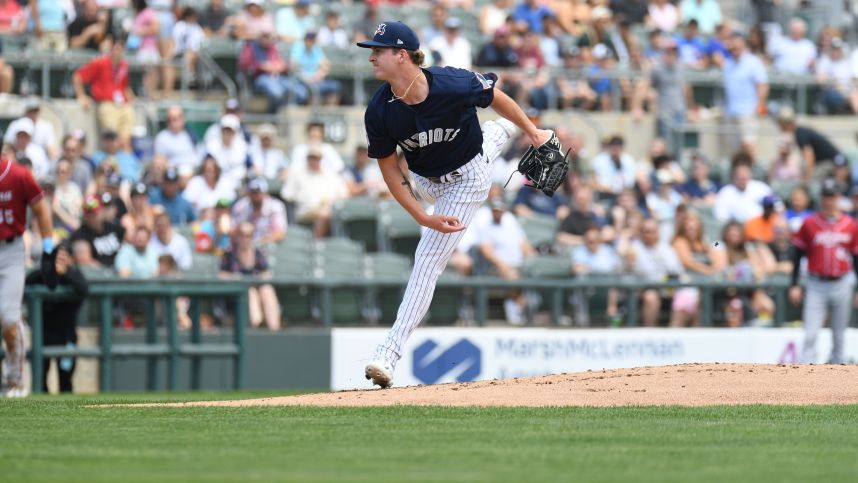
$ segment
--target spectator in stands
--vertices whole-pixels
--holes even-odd
[[[551,197],[546,197],[543,193],[528,186],[525,186],[517,191],[516,196],[512,204],[512,210],[515,215],[520,218],[541,217],[549,217],[560,220],[564,219],[569,214],[568,201],[566,197],[561,193],[556,193]]]
[[[181,105],[176,104],[169,107],[166,112],[167,127],[157,134],[154,141],[154,154],[166,156],[168,167],[176,169],[182,178],[189,178],[197,167],[199,160],[196,144],[196,140],[192,133],[187,129],[184,111]]]
[[[843,156],[839,156],[833,162],[832,171],[830,177],[835,179],[841,189],[841,194],[844,196],[849,196],[850,188],[854,185],[853,180],[851,167],[848,159]]]
[[[606,74],[614,69],[615,63],[611,51],[605,44],[599,43],[594,46],[591,50],[585,48],[582,52],[590,52],[590,59],[584,61],[588,64],[585,68],[588,77],[589,87],[595,94],[597,101],[594,106],[595,110],[610,111],[613,107],[612,80]]]
[[[308,31],[304,36],[303,42],[294,42],[291,49],[290,60],[293,74],[308,90],[314,96],[314,100],[319,101],[326,105],[335,106],[339,104],[341,89],[341,84],[338,80],[326,78],[330,71],[331,65],[321,48],[316,43],[316,32]]]
[[[764,262],[754,245],[747,242],[744,235],[744,230],[741,224],[736,222],[730,222],[723,228],[722,235],[727,260],[726,273],[728,279],[741,283],[756,282],[762,281],[766,275]],[[745,320],[745,297],[750,297],[750,308],[760,319],[771,320],[775,308],[772,300],[763,289],[755,289],[750,291],[740,290],[728,290],[728,302],[725,311],[725,322],[730,327],[737,327],[743,325]]]
[[[677,125],[683,125],[686,121],[686,114],[689,110],[689,103],[693,99],[690,86],[687,82],[684,64],[678,62],[678,45],[670,38],[665,44],[661,57],[661,63],[651,71],[650,78],[651,85],[654,91],[658,108],[656,112],[657,122],[656,133],[658,137],[667,138],[671,136],[672,132],[671,127]]]
[[[15,157],[19,160],[27,157],[32,165],[32,171],[35,178],[39,180],[48,176],[54,168],[43,148],[34,142],[35,126],[32,120],[28,117],[23,117],[14,121],[10,125],[7,131],[11,131],[14,137],[13,147],[15,151]]]
[[[101,138],[102,143],[101,150],[94,153],[92,159],[96,166],[107,163],[118,167],[119,172],[124,180],[134,183],[140,179],[141,163],[139,159],[130,151],[123,149],[116,131],[110,129],[103,131]]]
[[[231,247],[222,255],[220,266],[220,277],[225,278],[234,278],[242,276],[247,276],[257,280],[270,277],[270,270],[266,257],[254,240],[254,226],[248,222],[243,222],[237,227]],[[259,327],[264,321],[269,330],[277,330],[281,327],[280,308],[275,289],[269,283],[261,283],[248,288],[248,305],[250,322],[252,327]]]
[[[563,61],[562,56],[563,49],[560,30],[555,17],[544,17],[543,35],[539,39],[539,46],[546,65],[553,68],[561,67]]]
[[[353,42],[360,42],[368,39],[372,39],[377,28],[380,22],[377,3],[365,3],[364,17],[355,22],[352,28],[353,36]],[[422,36],[423,41],[426,42],[426,37]]]
[[[772,194],[771,189],[766,183],[758,180],[752,179],[751,160],[747,155],[740,153],[733,158],[731,173],[731,182],[720,189],[717,196],[713,211],[715,218],[723,223],[733,220],[743,223],[752,218],[758,216],[762,213],[761,201],[766,196]]]
[[[239,120],[239,136],[244,139],[248,146],[252,147],[257,145],[258,141],[246,124],[241,122],[243,115],[240,102],[235,98],[229,98],[224,102],[223,115],[230,114],[236,116]],[[215,141],[220,141],[222,129],[219,123],[213,123],[207,128],[203,138],[203,143],[207,145]]]
[[[586,110],[590,110],[594,108],[598,99],[598,94],[591,87],[587,79],[582,79],[577,75],[567,75],[555,79],[559,96],[560,108],[580,108]],[[563,55],[563,67],[564,71],[574,73],[580,72],[585,68],[584,57],[582,54],[582,50],[575,46],[571,46]]]
[[[586,53],[588,48],[593,49],[600,44],[604,45],[607,50],[605,56],[612,59],[616,59],[616,53],[613,42],[612,29],[612,15],[609,9],[601,5],[592,8],[592,21],[578,37],[576,41],[576,46],[582,49]]]
[[[389,191],[376,161],[369,158],[368,153],[368,149],[366,145],[358,145],[355,150],[354,164],[343,172],[343,176],[348,188],[350,197],[365,196],[372,198],[380,198],[389,196]]]
[[[631,249],[625,258],[631,268],[631,272],[641,279],[655,283],[663,283],[671,279],[675,279],[686,273],[674,248],[661,237],[658,221],[646,218],[641,227],[641,239],[632,242]],[[658,325],[660,311],[665,302],[670,302],[671,308],[669,326],[674,327],[682,327],[690,325],[698,325],[699,291],[694,288],[681,288],[671,295],[665,291],[654,288],[642,290],[640,297],[642,326],[653,327]]]
[[[507,211],[507,207],[502,198],[497,197],[490,200],[489,205],[491,209],[491,221],[479,224],[475,233],[479,252],[490,268],[490,272],[497,275],[506,280],[517,280],[520,276],[520,271],[525,259],[537,253],[529,243],[521,226],[514,215]],[[506,320],[513,325],[521,325],[527,322],[524,316],[526,304],[523,292],[517,290],[508,295],[504,303]]]
[[[502,26],[494,31],[491,42],[486,43],[480,50],[477,57],[476,65],[480,67],[496,67],[509,69],[518,66],[518,55],[512,46],[510,41],[511,31],[506,26]],[[504,83],[510,82],[509,75],[503,75]]]
[[[254,151],[253,156],[254,174],[257,176],[262,176],[269,180],[285,179],[288,167],[290,162],[283,150],[274,145],[274,139],[277,133],[276,127],[268,122],[259,126],[257,131],[260,141],[260,145],[259,149]]]
[[[822,134],[811,128],[797,125],[793,109],[786,106],[778,111],[778,126],[785,135],[793,136],[800,150],[804,163],[804,181],[810,181],[814,175],[820,176],[826,174],[820,169],[823,162],[832,162],[839,157],[844,157],[830,140]]]
[[[794,248],[791,242],[791,232],[787,221],[782,217],[775,221],[773,228],[773,239],[771,243],[767,244],[757,243],[755,246],[764,265],[766,274],[779,274],[788,275],[792,273],[793,267]]]
[[[325,170],[337,173],[343,172],[345,165],[340,155],[334,146],[329,143],[325,142],[325,124],[313,121],[308,123],[306,127],[306,142],[297,144],[293,148],[290,157],[290,172],[306,169],[307,165],[307,156],[310,149],[315,148],[321,150],[322,156],[322,166]]]
[[[291,170],[281,193],[283,199],[295,202],[296,219],[303,224],[312,224],[315,238],[324,238],[329,234],[332,209],[335,202],[349,196],[348,188],[343,178],[339,173],[327,169],[321,164],[322,152],[316,148],[311,148],[306,157],[307,168],[299,170],[295,169]]]
[[[612,11],[614,16],[619,20],[631,25],[636,25],[643,24],[648,14],[648,0],[630,0],[616,1],[609,2],[609,6]]]
[[[239,134],[241,129],[239,118],[232,114],[226,114],[220,119],[219,123],[221,134],[219,138],[214,139],[206,144],[206,152],[216,160],[221,169],[221,176],[230,181],[233,186],[240,186],[247,174],[249,168],[252,164],[250,149],[244,138]]]
[[[226,37],[228,34],[233,35],[229,31],[235,28],[234,22],[230,21],[231,13],[224,6],[224,0],[210,0],[207,7],[201,11],[199,22],[206,35],[210,37]]]
[[[325,24],[319,28],[317,35],[318,44],[322,47],[333,47],[342,49],[346,49],[350,47],[349,42],[349,35],[340,23],[340,16],[338,12],[334,10],[329,10],[325,15]]]
[[[231,234],[233,230],[233,224],[231,213],[231,201],[226,199],[222,199],[218,201],[213,209],[208,209],[201,212],[201,222],[195,232],[195,251],[203,253],[212,253],[219,256],[229,248]]]
[[[493,0],[484,3],[480,10],[478,20],[478,27],[481,34],[485,37],[491,36],[500,28],[506,25],[513,4],[513,0]],[[561,3],[565,5],[567,1],[562,1]],[[566,30],[564,25],[560,26]],[[558,11],[558,18],[560,17]]]
[[[66,51],[68,47],[66,35],[66,17],[75,15],[74,6],[70,0],[29,0],[29,15],[32,26],[32,32],[35,36],[40,49],[52,51],[60,54]]]
[[[192,206],[180,193],[180,186],[178,173],[175,170],[169,169],[165,172],[164,181],[159,189],[152,189],[149,193],[149,200],[151,204],[162,206],[174,225],[182,225],[194,221],[196,216]]]
[[[713,206],[717,198],[719,187],[710,176],[709,160],[701,153],[697,152],[692,158],[691,177],[680,189],[680,193],[684,195],[685,199],[691,203],[696,205],[700,205],[709,207]]]
[[[447,15],[447,9],[443,2],[435,2],[430,9],[430,22],[422,29],[420,37],[425,45],[428,45],[436,39],[444,36],[445,32],[445,24],[448,18]]]
[[[769,164],[768,176],[771,183],[799,181],[802,177],[801,168],[801,160],[798,154],[793,148],[795,144],[791,136],[787,136],[780,139],[778,143],[778,149],[774,159]]]
[[[67,348],[74,348],[77,341],[77,321],[80,309],[88,295],[89,285],[86,279],[79,269],[67,243],[61,243],[56,249],[54,266],[58,279],[59,286],[70,287],[72,296],[58,300],[42,301],[42,308],[43,331],[42,342],[45,346],[61,346]],[[75,358],[66,356],[56,358],[59,389],[60,393],[71,393],[73,388],[72,381],[75,368]],[[44,284],[44,277],[41,270],[35,270],[26,276],[26,285]],[[45,358],[43,364],[43,385],[42,390],[47,393],[47,376],[50,366],[51,358]]]
[[[86,49],[100,52],[102,43],[106,38],[109,29],[109,15],[108,11],[100,9],[96,0],[82,0],[79,12],[72,23],[67,27],[68,47],[74,49]]]
[[[594,170],[595,186],[600,199],[613,199],[625,188],[634,187],[637,174],[637,164],[634,158],[628,153],[624,151],[624,139],[619,135],[614,135],[609,139],[606,150],[599,153],[592,161],[592,169]]]
[[[156,207],[150,204],[148,194],[149,190],[146,184],[139,182],[132,187],[130,195],[130,203],[126,213],[122,215],[119,221],[125,231],[126,241],[133,242],[134,230],[136,226],[144,226],[150,230],[154,230],[156,216],[164,211],[160,207]]]
[[[280,54],[274,41],[274,37],[272,31],[262,31],[257,40],[250,40],[246,42],[241,53],[239,61],[240,68],[251,76],[254,89],[264,95],[268,100],[268,113],[276,113],[278,109],[289,102],[290,98],[300,104],[305,104],[309,99],[309,93],[304,85],[289,77],[289,66]]]
[[[707,62],[710,67],[722,68],[725,60],[731,56],[728,46],[733,33],[733,31],[729,23],[724,22],[716,26],[715,34],[709,39],[706,48]]]
[[[310,0],[296,0],[292,7],[283,7],[278,10],[276,14],[275,23],[276,31],[282,41],[290,43],[297,42],[304,38],[307,32],[315,31],[317,28],[314,16],[310,12],[310,7],[312,3]]]
[[[847,46],[841,38],[836,37],[831,40],[831,50],[819,59],[816,68],[816,79],[823,84],[821,101],[829,114],[858,113],[858,91],[854,86],[855,73],[852,61],[846,55]]]
[[[245,0],[243,9],[235,16],[235,27],[233,33],[236,38],[246,40],[257,39],[260,33],[271,33],[273,38],[273,32],[275,32],[275,24],[271,15],[265,11],[263,0]]]
[[[91,102],[84,89],[85,86],[89,86],[94,100],[97,104],[97,115],[99,126],[105,130],[112,130],[118,133],[120,146],[125,149],[131,149],[131,130],[135,124],[133,107],[129,104],[134,98],[129,82],[129,68],[128,63],[125,59],[125,40],[119,37],[113,39],[110,55],[96,58],[77,70],[73,77],[74,85],[77,98],[84,110],[88,110]]]
[[[216,161],[211,155],[207,155],[198,169],[198,174],[190,179],[183,190],[182,195],[192,206],[198,216],[202,210],[213,208],[219,200],[233,201],[236,196],[236,186],[234,180],[221,176],[221,169]]]
[[[72,169],[71,179],[77,185],[83,195],[91,194],[94,188],[93,178],[94,176],[94,166],[90,161],[82,156],[82,151],[80,141],[69,133],[62,139],[62,150],[61,157],[69,161]]]
[[[768,45],[768,52],[773,61],[773,67],[777,72],[789,74],[809,74],[813,72],[817,56],[817,51],[813,42],[806,38],[807,26],[803,19],[794,18],[789,21],[788,36],[778,35],[771,39]]]
[[[251,222],[255,228],[254,235],[254,242],[258,245],[265,245],[282,241],[285,237],[287,229],[287,223],[285,205],[280,200],[268,195],[268,183],[264,178],[258,177],[249,180],[247,184],[247,196],[238,199],[232,208],[232,215],[234,223]]]
[[[115,268],[119,276],[123,278],[128,278],[149,279],[157,276],[159,267],[158,262],[158,256],[154,249],[150,248],[149,243],[151,236],[151,232],[149,228],[142,226],[134,228],[134,234],[131,242],[123,243],[115,259]]]
[[[707,276],[714,276],[722,273],[726,265],[726,255],[724,251],[704,238],[703,227],[700,216],[695,210],[691,209],[686,212],[681,222],[677,224],[677,229],[671,244],[684,268],[689,273]]]
[[[622,262],[612,246],[602,241],[601,231],[598,226],[590,225],[583,235],[583,244],[575,247],[571,253],[571,262],[572,272],[578,275],[619,273],[622,269]],[[620,321],[619,306],[619,293],[617,289],[612,288],[608,290],[606,315],[612,325],[619,325]]]
[[[555,15],[549,8],[537,0],[523,0],[513,9],[512,16],[516,23],[516,27],[521,34],[529,31],[539,34],[543,33],[543,18],[549,16]]]
[[[782,205],[775,195],[768,195],[761,200],[762,212],[759,216],[752,218],[745,222],[744,227],[744,231],[745,237],[748,242],[762,242],[765,244],[771,243],[774,238],[774,226],[784,219],[780,213]]]
[[[602,227],[602,240],[608,240],[613,238],[613,229],[607,225],[605,218],[595,212],[592,200],[592,191],[588,186],[582,185],[575,190],[573,196],[573,201],[571,206],[569,215],[561,222],[556,236],[556,240],[559,244],[567,246],[576,246],[583,243],[583,236],[588,228],[592,225]]]
[[[26,29],[26,12],[22,9],[20,1],[14,0],[0,0],[0,34],[7,36],[12,36],[24,33]]]
[[[199,52],[205,40],[206,36],[205,32],[199,22],[199,14],[193,7],[184,7],[181,12],[180,20],[175,25],[172,32],[175,56],[182,59],[183,67],[184,71],[188,77],[189,86],[196,84],[196,77]]]
[[[711,35],[714,31],[716,26],[722,22],[722,14],[718,0],[682,0],[679,9],[682,15],[682,20],[684,23],[694,19],[699,26],[701,33],[706,36]]]
[[[674,176],[668,169],[657,169],[655,175],[657,183],[657,190],[651,192],[646,195],[646,203],[649,211],[652,215],[659,223],[661,230],[661,236],[666,239],[670,237],[675,231],[675,223],[677,208],[682,202],[682,196],[677,192]]]
[[[647,26],[664,32],[671,33],[675,31],[679,24],[680,18],[680,13],[675,5],[667,0],[652,0],[647,7]]]
[[[94,196],[90,196],[84,201],[83,212],[83,223],[80,228],[73,233],[70,239],[73,244],[79,240],[83,241],[89,244],[91,254],[96,261],[103,266],[112,267],[124,237],[124,229],[119,225],[104,219],[102,212],[102,205],[100,199]]]
[[[101,269],[105,267],[93,258],[92,249],[88,241],[84,240],[76,240],[70,244],[73,258],[79,267],[85,267],[93,269]]]
[[[436,37],[430,42],[426,44],[431,51],[437,65],[455,67],[465,69],[471,69],[472,53],[471,55],[472,48],[470,43],[465,37],[461,36],[462,21],[457,17],[448,17],[444,24],[444,34]]]
[[[706,44],[703,38],[699,34],[698,24],[695,20],[691,20],[684,24],[683,32],[681,36],[677,36],[675,40],[677,47],[679,60],[685,66],[692,69],[704,69],[706,66]]]
[[[58,154],[58,149],[55,131],[52,123],[40,118],[41,106],[41,102],[37,99],[30,99],[26,101],[24,111],[22,118],[29,118],[33,123],[34,127],[31,142],[41,147],[47,155],[49,159],[53,160],[57,158]],[[15,143],[13,128],[14,124],[10,124],[4,137],[4,143]]]
[[[730,40],[729,46],[731,57],[724,61],[723,78],[726,105],[725,107],[727,123],[732,127],[734,135],[740,139],[743,150],[753,156],[757,127],[757,116],[765,114],[767,109],[766,104],[769,92],[768,77],[762,61],[755,55],[747,50],[744,38],[736,32]]]
[[[798,185],[792,189],[790,196],[789,205],[785,213],[785,217],[791,232],[797,232],[806,218],[813,214],[813,209],[811,196],[807,185]]]
[[[639,233],[640,225],[644,218],[645,212],[643,211],[646,207],[640,205],[636,191],[630,188],[625,188],[617,197],[616,203],[611,207],[608,216],[610,224],[612,225],[617,235],[616,243],[615,244],[619,253],[623,254],[628,247],[628,242],[639,237]]]
[[[180,270],[187,270],[191,267],[192,259],[192,254],[189,242],[184,236],[175,232],[169,217],[166,213],[159,213],[155,219],[155,225],[154,234],[149,242],[149,248],[153,250],[158,257],[165,255],[170,255]]]
[[[135,14],[131,31],[128,40],[130,49],[136,51],[135,60],[145,66],[143,82],[145,93],[144,95],[154,99],[157,98],[157,87],[159,74],[157,65],[161,62],[162,57],[159,43],[161,28],[158,12],[150,6],[147,0],[132,0]]]
[[[101,200],[104,219],[116,223],[120,223],[120,219],[128,212],[127,205],[120,192],[122,189],[123,181],[121,175],[111,167],[107,167],[103,173],[99,171],[106,166],[102,164],[97,171],[96,180],[96,194]]]
[[[51,207],[54,218],[54,228],[55,232],[61,229],[65,231],[66,236],[79,228],[81,222],[83,202],[84,201],[83,194],[77,185],[71,180],[72,170],[71,163],[67,160],[62,158],[56,162],[56,177],[54,194]]]

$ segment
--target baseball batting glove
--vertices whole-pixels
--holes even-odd
[[[532,184],[533,188],[543,191],[547,196],[551,197],[561,185],[565,182],[569,168],[567,159],[569,149],[564,156],[562,152],[562,147],[556,135],[552,133],[551,138],[539,147],[530,146],[519,161],[517,170],[525,176]]]
[[[41,258],[40,269],[44,283],[50,290],[54,290],[59,285],[59,277],[56,270],[56,255],[57,251],[53,245],[53,240],[46,238],[43,244],[43,252]]]

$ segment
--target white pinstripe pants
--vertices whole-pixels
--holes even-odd
[[[424,231],[416,249],[414,264],[395,322],[384,342],[377,347],[374,358],[388,361],[394,364],[401,358],[404,344],[428,312],[438,278],[444,270],[465,231],[445,234],[432,229]],[[469,226],[477,210],[486,200],[491,184],[491,166],[514,131],[512,123],[504,121],[486,121],[482,126],[483,136],[483,152],[458,169],[462,176],[445,183],[434,183],[414,173],[416,188],[422,198],[434,203],[434,213],[457,217],[462,225]],[[505,123],[506,128],[499,123]]]

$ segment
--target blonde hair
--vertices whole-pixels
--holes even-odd
[[[419,50],[413,51],[407,51],[410,59],[415,65],[420,66],[424,65],[425,59],[425,55],[423,51]]]

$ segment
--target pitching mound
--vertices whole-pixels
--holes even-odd
[[[528,407],[571,406],[679,405],[686,406],[764,404],[858,404],[858,366],[833,365],[685,364],[681,365],[596,371],[528,378],[367,390],[245,400],[197,402],[170,404],[165,406],[219,406],[230,407],[253,406],[376,406],[401,405],[445,406],[524,406]]]

